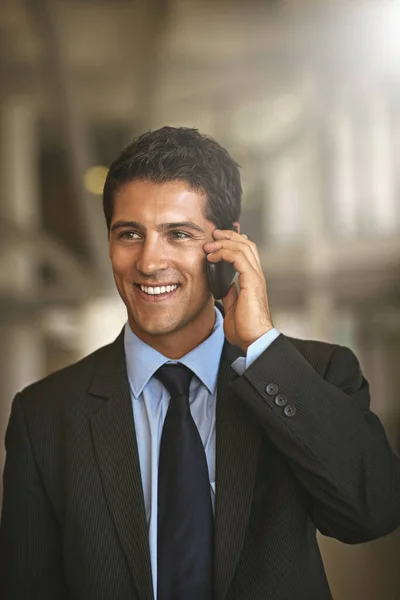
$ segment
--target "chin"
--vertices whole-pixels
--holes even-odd
[[[153,336],[167,335],[175,331],[180,329],[182,325],[180,322],[173,323],[170,318],[167,322],[151,320],[142,321],[142,320],[133,319],[133,323],[135,324],[135,328],[144,333]]]
[[[163,314],[142,314],[132,310],[130,312],[129,322],[133,331],[137,331],[150,336],[161,336],[170,334],[181,331],[187,327],[193,326],[199,318],[201,323],[201,315],[209,305],[211,296],[207,300],[195,307],[193,306],[190,312],[185,311],[182,304],[174,310],[167,311]],[[182,309],[178,315],[177,308]],[[214,303],[212,298],[212,311]],[[190,336],[190,329],[188,333]]]
[[[146,322],[142,324],[143,330],[150,334],[155,335],[170,333],[176,329],[176,325],[169,320],[167,322],[159,321],[153,321],[151,322]]]

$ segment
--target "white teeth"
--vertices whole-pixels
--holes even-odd
[[[176,285],[163,286],[159,287],[160,286],[153,287],[140,285],[141,290],[146,293],[152,295],[157,295],[174,291],[178,286]]]

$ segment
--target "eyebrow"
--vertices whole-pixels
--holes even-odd
[[[193,230],[199,232],[204,233],[204,230],[198,225],[190,221],[183,221],[179,222],[163,223],[157,226],[157,230],[162,231],[168,231],[173,229],[184,228]],[[111,226],[111,232],[123,228],[132,228],[137,229],[140,231],[145,231],[146,228],[139,222],[133,221],[118,221]]]

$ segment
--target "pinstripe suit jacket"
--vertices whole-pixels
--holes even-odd
[[[238,378],[230,367],[239,351],[225,342],[219,370],[216,436],[215,585],[215,600],[323,600],[331,598],[316,540],[316,530],[349,543],[363,542],[391,532],[400,522],[400,462],[391,451],[379,420],[369,409],[369,392],[355,356],[347,348],[316,342],[296,340],[281,336]],[[137,446],[121,335],[115,342],[67,368],[27,388],[15,398],[6,437],[7,456],[4,477],[4,496],[0,534],[2,600],[153,600],[147,529]]]

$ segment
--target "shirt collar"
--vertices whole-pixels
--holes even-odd
[[[132,331],[128,322],[125,326],[124,337],[124,344],[127,372],[133,395],[138,398],[147,384],[158,368],[167,362],[178,362],[190,368],[194,373],[207,388],[211,394],[215,394],[220,359],[224,342],[223,319],[221,312],[215,308],[215,321],[213,330],[210,336],[178,361],[172,361],[138,338]]]

